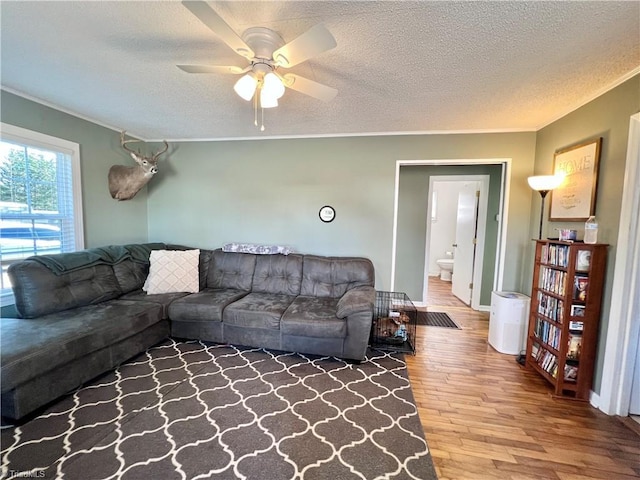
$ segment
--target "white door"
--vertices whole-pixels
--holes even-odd
[[[471,304],[473,273],[475,254],[477,223],[477,212],[480,187],[480,182],[475,181],[466,183],[460,192],[458,200],[457,219],[453,274],[452,281],[452,293],[467,305]]]

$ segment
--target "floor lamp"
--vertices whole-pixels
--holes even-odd
[[[557,175],[543,175],[539,176],[532,176],[528,178],[528,183],[531,188],[539,192],[541,196],[541,204],[539,230],[539,239],[542,239],[542,230],[545,198],[548,192],[558,187],[564,179],[564,177]]]

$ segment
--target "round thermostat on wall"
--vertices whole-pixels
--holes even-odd
[[[319,212],[319,217],[323,222],[327,223],[332,222],[335,218],[335,210],[332,206],[326,205],[321,208]]]

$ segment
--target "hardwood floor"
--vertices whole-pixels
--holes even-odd
[[[450,284],[435,277],[429,280],[429,311],[445,311],[461,326],[461,330],[433,327],[417,326],[417,355],[406,355],[410,378],[426,437],[440,480],[525,479],[566,480],[589,479],[623,480],[640,478],[640,431],[632,420],[608,416],[586,403],[552,398],[550,385],[536,373],[525,369],[515,362],[515,356],[500,354],[487,343],[489,313],[472,311],[450,293]]]

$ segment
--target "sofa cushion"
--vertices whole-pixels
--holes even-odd
[[[253,292],[228,306],[223,313],[223,321],[225,325],[227,324],[244,327],[270,329],[279,329],[282,315],[296,297],[287,295],[263,293],[253,293]]]
[[[162,318],[164,319],[169,318],[169,307],[173,301],[184,297],[191,294],[184,292],[175,292],[160,294],[148,294],[141,289],[139,289],[121,296],[119,299],[125,300],[151,302],[162,306]]]
[[[291,335],[311,337],[345,338],[347,334],[347,320],[339,319],[336,314],[338,299],[327,297],[315,297],[299,296],[292,303],[282,316],[280,329],[283,335]]]
[[[150,264],[149,275],[143,289],[149,294],[158,294],[178,292],[198,293],[200,287],[199,280],[199,261],[200,251],[197,249],[183,251],[177,250],[160,250],[152,251],[150,255]]]
[[[209,269],[212,262],[213,254],[213,250],[201,249],[200,250],[199,269],[199,273],[200,291],[204,290],[207,286],[207,281],[209,273]]]
[[[123,293],[126,293],[141,289],[149,273],[149,264],[142,263],[129,260],[125,260],[114,265],[113,270],[119,285]]]
[[[373,286],[375,281],[373,264],[368,259],[356,257],[324,257],[305,254],[303,262],[303,276],[301,288],[301,295],[307,296],[340,298],[348,290],[361,286]]]
[[[40,263],[29,258],[9,266],[8,272],[16,301],[16,308],[21,318],[33,318],[70,309],[99,303],[119,297],[122,293],[112,267],[108,265],[101,264],[75,270],[58,275],[54,274],[51,270]]]
[[[298,295],[300,291],[302,275],[302,256],[297,254],[291,254],[286,256],[282,255],[262,255],[257,257],[252,287],[252,292],[281,294],[290,295]]]
[[[19,319],[2,319],[1,354],[1,384],[3,392],[8,391],[20,384],[42,374],[142,331],[161,320],[161,306],[153,303],[128,301],[117,299],[94,305],[79,307],[69,311],[53,313],[33,320]]]
[[[172,302],[169,308],[169,317],[172,321],[221,322],[223,311],[229,304],[247,295],[244,291],[228,289],[219,290],[207,288],[198,293],[188,295]]]
[[[150,244],[136,244],[126,245],[123,247],[132,253],[132,256],[135,260],[130,259],[114,264],[113,269],[121,289],[123,293],[133,292],[142,288],[149,274],[149,258],[152,250],[191,250],[191,247],[169,244],[152,243]],[[206,286],[209,264],[213,251],[201,249],[199,261],[199,290],[203,290]],[[146,251],[147,253],[146,263],[140,260]]]
[[[157,250],[168,249],[164,243],[145,243],[143,244],[129,244],[121,246],[116,246],[102,247],[106,249],[121,248],[128,253],[128,258],[113,265],[114,272],[121,288],[122,292],[126,293],[141,289],[149,273],[149,258],[152,250]]]
[[[223,252],[220,248],[213,252],[207,280],[207,288],[224,289],[228,288],[236,290],[251,291],[252,284],[256,260],[256,255],[251,254]]]

